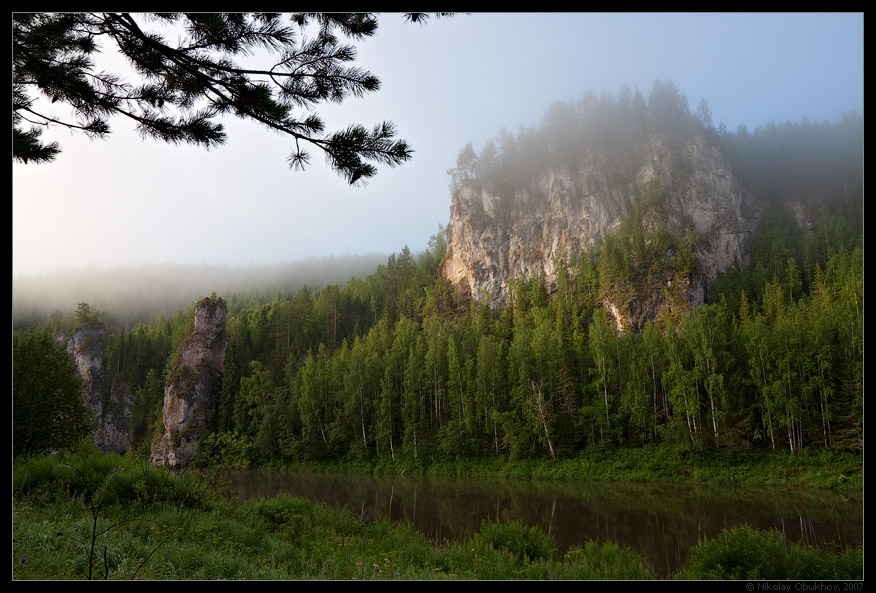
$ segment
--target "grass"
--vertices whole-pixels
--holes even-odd
[[[368,522],[353,516],[349,511],[289,496],[240,502],[222,497],[216,480],[200,471],[173,472],[148,466],[134,456],[106,455],[84,448],[78,451],[13,460],[13,578],[17,580],[43,579],[266,580],[453,579],[474,580],[497,579],[545,580],[550,579],[623,580],[659,578],[643,556],[628,548],[612,543],[589,542],[561,553],[551,536],[517,521],[486,522],[466,541],[438,547],[408,525],[384,521]],[[863,548],[817,549],[787,542],[781,534],[741,526],[696,545],[685,568],[672,577],[678,579],[863,579]],[[620,455],[600,475],[609,476],[635,460]],[[513,464],[511,470],[532,475],[547,471],[544,466]],[[596,461],[573,465],[573,475]],[[776,473],[790,470],[788,465],[777,461]]]
[[[794,485],[842,489],[863,487],[863,460],[859,453],[830,451],[816,448],[792,455],[785,451],[768,451],[732,452],[705,450],[689,450],[661,444],[638,448],[590,448],[573,457],[555,461],[546,459],[511,460],[499,457],[450,460],[417,461],[403,460],[393,462],[384,459],[372,462],[349,461],[308,462],[308,471],[352,471],[360,473],[383,473],[415,475],[474,476],[601,481],[650,482],[687,482],[729,484]]]

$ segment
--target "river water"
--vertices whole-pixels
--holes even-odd
[[[721,529],[746,524],[761,529],[778,529],[789,539],[816,546],[835,545],[841,548],[863,544],[863,493],[794,487],[709,485],[705,484],[645,484],[616,482],[556,481],[488,478],[463,478],[254,471],[242,471],[231,475],[231,490],[242,499],[288,494],[348,508],[354,515],[367,519],[384,519],[407,522],[437,544],[465,540],[478,531],[483,520],[519,519],[553,536],[561,550],[590,540],[611,541],[630,547],[646,557],[660,576],[668,576],[686,563],[690,548],[701,539],[715,537]]]

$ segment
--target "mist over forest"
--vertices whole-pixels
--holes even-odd
[[[131,414],[99,420],[121,438],[117,449],[147,451],[162,429],[162,404],[172,368],[198,304],[227,308],[225,368],[199,442],[206,463],[253,467],[321,459],[430,460],[507,456],[512,459],[569,458],[590,447],[633,448],[659,443],[682,448],[749,451],[786,448],[792,454],[809,447],[859,452],[863,438],[863,115],[849,111],[836,121],[785,123],[732,131],[714,123],[705,100],[692,113],[686,96],[672,83],[657,81],[647,95],[632,89],[553,105],[537,128],[502,131],[479,150],[464,145],[450,174],[455,216],[474,229],[468,249],[485,243],[487,208],[459,209],[461,194],[488,196],[499,236],[536,202],[517,201],[517,195],[537,194],[539,179],[557,172],[581,181],[568,194],[613,197],[601,189],[627,187],[663,151],[672,184],[667,190],[649,180],[628,211],[618,213],[618,228],[562,265],[554,288],[540,275],[507,279],[512,296],[508,305],[492,307],[457,289],[444,272],[452,236],[440,223],[425,252],[318,259],[268,267],[151,266],[15,279],[14,320],[25,335],[107,328],[96,396]],[[706,154],[706,147],[751,195],[750,214],[757,220],[747,265],[732,265],[713,278],[699,305],[686,293],[720,227],[700,237],[684,211],[673,228],[670,192],[694,178],[696,163],[683,154]],[[709,194],[714,208],[726,208],[727,193]],[[662,297],[650,318],[642,314],[653,294]],[[520,235],[538,244],[543,238],[524,229]],[[635,328],[622,320],[638,318]]]
[[[761,204],[774,203],[781,211],[786,200],[807,205],[809,220],[816,219],[819,206],[842,205],[862,216],[862,210],[854,197],[863,191],[863,114],[844,112],[834,121],[812,122],[804,117],[798,122],[787,121],[749,129],[744,123],[732,131],[714,123],[708,103],[703,98],[692,112],[688,97],[670,81],[656,80],[646,97],[638,88],[622,87],[617,94],[586,92],[578,101],[553,103],[537,128],[520,127],[516,134],[503,127],[478,150],[470,142],[459,151],[455,168],[448,170],[450,194],[464,183],[488,184],[499,195],[510,195],[550,169],[577,173],[583,157],[596,151],[602,154],[602,174],[617,183],[629,179],[643,164],[645,139],[655,133],[676,143],[702,133],[717,143],[732,163],[735,175],[756,195]],[[85,302],[101,313],[109,331],[115,331],[151,321],[157,314],[172,315],[205,295],[233,296],[255,305],[293,294],[305,286],[314,291],[332,284],[343,285],[352,278],[365,279],[387,260],[387,254],[372,254],[314,257],[276,264],[251,266],[160,264],[71,269],[13,277],[13,330],[46,323],[49,317],[69,319],[79,303]]]
[[[130,328],[138,322],[146,323],[160,313],[169,316],[200,298],[214,292],[224,296],[236,295],[266,302],[286,293],[294,293],[304,286],[315,290],[330,284],[343,284],[351,278],[368,276],[380,264],[387,260],[385,254],[359,254],[340,256],[315,257],[270,265],[253,265],[249,266],[158,264],[101,268],[67,269],[45,274],[20,276],[13,279],[13,329],[41,323],[58,310],[68,320],[79,303],[86,302],[94,309],[103,312],[108,329]]]

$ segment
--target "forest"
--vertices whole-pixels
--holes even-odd
[[[694,114],[672,83],[659,83],[647,99],[637,90],[554,105],[539,128],[501,133],[479,152],[466,145],[451,173],[451,190],[467,183],[491,183],[501,195],[549,167],[576,167],[584,153],[599,146],[620,178],[637,167],[642,139],[658,133],[670,139],[702,134],[720,146],[741,182],[757,197],[762,213],[750,265],[726,272],[708,286],[706,303],[688,314],[646,323],[641,332],[618,332],[601,302],[609,286],[642,286],[669,241],[680,247],[670,265],[689,270],[697,264],[683,245],[697,238],[648,234],[634,208],[617,234],[592,246],[560,273],[557,289],[549,294],[542,277],[513,283],[511,303],[499,308],[459,296],[439,272],[446,240],[441,226],[422,254],[403,248],[368,275],[317,289],[219,294],[228,304],[226,371],[200,452],[202,463],[240,467],[293,467],[307,461],[409,461],[422,464],[449,459],[564,459],[591,449],[640,448],[659,443],[678,448],[742,453],[778,449],[794,455],[806,448],[861,452],[863,443],[863,116],[849,112],[836,122],[771,124],[754,130],[715,128],[705,101]],[[159,315],[107,336],[101,391],[127,390],[133,401],[129,437],[131,449],[146,452],[160,429],[164,382],[192,316],[195,302],[171,315]],[[44,355],[45,342],[35,339],[101,320],[102,313],[84,306],[68,317],[55,315],[14,332],[14,375],[31,357]],[[39,422],[40,407],[14,400],[14,429]],[[786,203],[805,203],[812,220],[802,225]],[[15,453],[43,452],[59,446],[46,438]]]

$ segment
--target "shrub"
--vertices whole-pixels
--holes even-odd
[[[587,541],[583,547],[576,546],[569,549],[563,559],[563,565],[557,568],[557,578],[582,580],[607,579],[624,580],[647,579],[653,579],[654,575],[644,558],[628,548],[620,546],[612,541],[601,544],[594,541]]]
[[[727,530],[722,530],[716,538],[698,543],[692,550],[688,566],[679,573],[678,578],[736,580],[768,579],[863,579],[863,549],[856,548],[840,552],[834,549],[818,549],[794,543],[789,545],[782,533],[774,530],[760,531],[746,525]]]
[[[532,561],[537,559],[550,560],[557,554],[557,547],[553,538],[535,527],[527,527],[520,519],[508,522],[484,521],[480,532],[474,536],[473,542],[476,546],[492,548],[509,552],[521,561]]]

